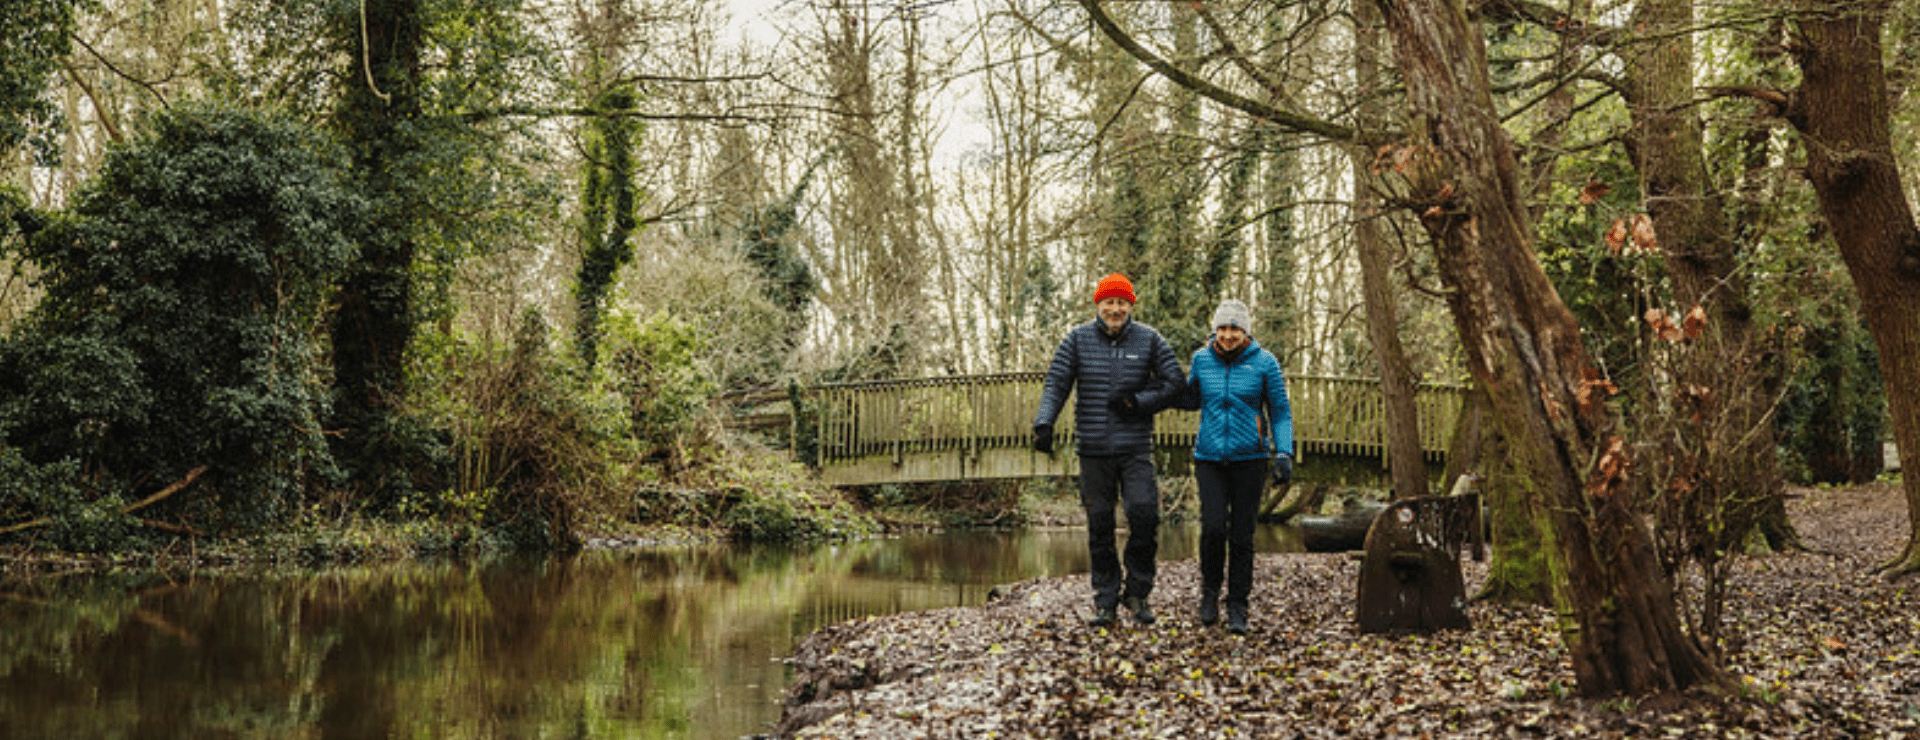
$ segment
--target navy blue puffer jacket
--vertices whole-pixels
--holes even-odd
[[[1057,348],[1045,382],[1034,423],[1052,425],[1062,411],[1070,392],[1074,397],[1076,443],[1079,455],[1104,456],[1150,452],[1153,447],[1153,421],[1149,412],[1136,418],[1120,418],[1108,408],[1109,399],[1119,392],[1137,392],[1139,405],[1148,412],[1168,407],[1184,387],[1184,375],[1168,342],[1151,326],[1130,320],[1117,335],[1109,335],[1098,318],[1071,330]]]

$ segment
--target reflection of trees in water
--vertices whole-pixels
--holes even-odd
[[[571,735],[730,738],[762,732],[775,719],[788,676],[782,663],[800,637],[833,622],[891,612],[983,603],[992,585],[1086,572],[1084,529],[928,534],[842,544],[748,549],[709,547],[589,553],[567,560],[390,565],[311,572],[229,573],[181,579],[148,574],[43,579],[0,589],[0,711],[10,739],[147,736],[484,738]],[[1185,523],[1163,528],[1162,558],[1190,558],[1196,529]]]

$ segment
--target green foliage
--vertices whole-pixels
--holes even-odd
[[[624,313],[609,317],[608,371],[617,390],[628,401],[635,436],[658,447],[675,444],[687,426],[706,410],[707,399],[717,390],[697,361],[703,345],[694,327],[672,315],[661,311],[638,323]]]
[[[581,260],[576,283],[576,348],[588,367],[596,365],[600,317],[620,268],[632,260],[634,250],[630,240],[635,228],[636,185],[633,160],[637,124],[629,116],[603,115],[592,120],[587,145],[586,177],[582,195],[583,225],[581,236]],[[607,112],[628,111],[634,106],[636,95],[624,85],[604,93],[595,103],[596,110]]]
[[[1784,474],[1800,483],[1859,483],[1872,480],[1881,473],[1888,411],[1873,340],[1853,312],[1827,317],[1812,317],[1801,346],[1805,361],[1794,364],[1776,418]]]
[[[796,331],[804,325],[805,315],[818,289],[817,281],[793,242],[800,204],[825,157],[821,157],[812,164],[785,198],[754,215],[747,226],[744,247],[748,260],[759,269],[766,282],[764,292],[774,304],[794,317],[797,325],[789,328]]]
[[[871,533],[877,527],[871,519],[828,490],[812,490],[792,471],[775,468],[742,478],[742,483],[731,490],[733,500],[720,521],[722,526],[736,541],[765,542],[786,542],[847,538]]]
[[[1609,240],[1609,232],[1639,214],[1641,197],[1637,175],[1618,151],[1604,150],[1580,159],[1562,159],[1559,176],[1550,185],[1544,201],[1558,206],[1544,209],[1537,228],[1539,260],[1560,296],[1577,318],[1589,352],[1618,387],[1638,386],[1644,363],[1644,312],[1666,292],[1665,264],[1658,254]],[[1596,202],[1581,204],[1581,188],[1590,181],[1605,183],[1612,187]]]
[[[69,40],[74,29],[74,13],[81,3],[76,0],[0,0],[0,48],[0,153],[8,152],[28,139],[36,127],[45,127],[54,122],[57,111],[45,94],[49,81],[68,52]]]
[[[0,348],[0,427],[5,443],[36,466],[74,460],[88,484],[79,496],[110,508],[173,482],[198,465],[212,466],[207,474],[164,506],[207,527],[259,526],[290,512],[309,473],[327,466],[318,419],[325,403],[315,331],[330,283],[353,254],[342,234],[361,206],[341,181],[342,159],[308,128],[283,118],[211,105],[177,105],[150,122],[143,136],[109,153],[99,174],[79,193],[71,210],[30,240],[25,256],[41,269],[45,298]]]
[[[789,350],[798,344],[807,326],[809,311],[819,289],[818,281],[796,245],[800,205],[814,177],[827,158],[823,155],[812,163],[786,197],[749,215],[743,228],[741,252],[757,274],[761,294],[776,312],[776,333],[766,339],[771,345],[760,347],[750,363],[738,372],[730,385],[759,386],[772,383],[789,368]]]
[[[630,427],[623,404],[599,381],[573,364],[566,354],[550,346],[548,325],[536,311],[522,313],[511,342],[504,346],[481,338],[431,335],[422,343],[413,366],[416,414],[449,434],[454,477],[434,493],[413,493],[401,498],[400,517],[427,517],[453,527],[483,530],[500,543],[515,549],[562,550],[576,546],[574,524],[581,517],[602,517],[624,505],[616,498],[625,486],[626,462],[637,457],[629,438]]]
[[[22,531],[32,530],[30,522],[46,522],[46,530],[30,531],[49,545],[66,551],[87,553],[108,552],[121,548],[135,532],[135,522],[116,502],[91,496],[83,483],[78,462],[68,458],[41,465],[28,461],[15,449],[0,447],[0,522],[25,527]]]

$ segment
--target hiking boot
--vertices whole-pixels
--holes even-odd
[[[1202,596],[1198,611],[1198,618],[1201,625],[1206,626],[1211,626],[1219,622],[1220,616],[1218,597]]]
[[[1227,609],[1228,613],[1226,632],[1237,635],[1245,635],[1251,631],[1248,623],[1247,606],[1240,604],[1229,604]]]
[[[1087,619],[1087,624],[1092,627],[1104,627],[1111,626],[1116,620],[1117,613],[1115,607],[1111,605],[1096,606],[1094,614]]]
[[[1143,625],[1149,625],[1155,623],[1156,617],[1144,597],[1128,597],[1122,602],[1132,614],[1134,621]]]

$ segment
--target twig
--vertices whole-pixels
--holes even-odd
[[[190,485],[210,467],[206,465],[202,465],[191,470],[181,479],[138,502],[121,508],[119,513],[126,514],[139,510],[165,499]],[[36,519],[0,528],[0,536],[52,523],[52,517],[43,517]],[[182,532],[199,535],[193,528],[182,525],[171,525],[155,521],[142,519],[142,524],[172,531]]]

